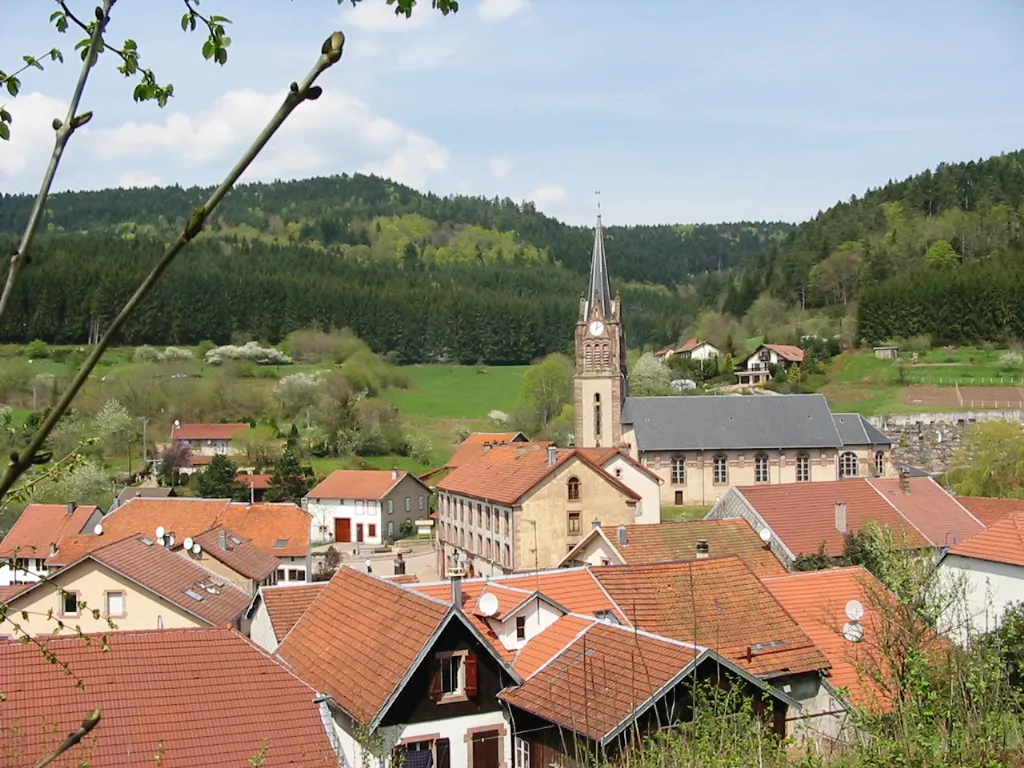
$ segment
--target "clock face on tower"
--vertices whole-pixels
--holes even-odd
[[[604,330],[604,326],[602,322],[598,320],[595,320],[590,323],[589,327],[590,335],[597,336],[602,334]]]

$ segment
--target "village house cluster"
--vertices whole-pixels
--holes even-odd
[[[872,523],[888,526],[904,547],[932,554],[941,570],[970,584],[963,631],[993,629],[1006,606],[1024,596],[1024,505],[1020,501],[954,497],[929,477],[910,477],[892,465],[889,440],[856,414],[834,414],[820,395],[630,398],[620,300],[609,291],[602,227],[597,222],[590,282],[576,326],[575,445],[566,449],[516,433],[472,433],[444,465],[420,477],[398,470],[334,471],[296,504],[262,503],[267,479],[246,473],[250,502],[176,497],[172,489],[127,488],[109,510],[77,505],[30,504],[0,545],[0,602],[8,607],[0,627],[0,750],[35,764],[93,708],[103,710],[102,724],[77,747],[92,766],[134,764],[139,754],[167,764],[214,765],[274,764],[427,768],[572,768],[625,751],[641,737],[691,721],[704,683],[733,692],[778,735],[822,745],[857,738],[849,715],[859,709],[886,712],[885,662],[870,652],[881,630],[879,607],[893,596],[862,566],[794,572],[800,555],[841,556],[846,537]],[[176,424],[173,438],[188,445],[192,472],[223,452],[247,425]],[[393,568],[365,568],[362,558],[417,534],[432,545],[432,563],[414,574],[397,557]],[[712,506],[703,521],[662,522],[664,508],[691,504]],[[332,574],[315,566],[329,546],[351,557]],[[713,348],[696,340],[666,354],[710,355]]]

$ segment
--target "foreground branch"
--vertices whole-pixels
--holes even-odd
[[[95,728],[99,722],[101,717],[101,711],[97,709],[91,711],[86,717],[80,727],[70,734],[60,746],[52,753],[34,766],[34,768],[43,768],[48,765],[59,756],[80,742],[82,738]]]
[[[313,84],[319,75],[341,59],[345,36],[340,32],[335,32],[323,43],[321,55],[310,72],[301,83],[292,83],[280,107],[247,151],[212,194],[205,204],[195,209],[180,236],[167,250],[122,309],[86,359],[82,367],[33,435],[29,443],[22,452],[13,455],[0,483],[0,500],[11,489],[16,480],[36,462],[35,458],[43,444],[78,393],[107,348],[179,253],[201,232],[207,219],[295,108],[304,101],[318,99],[323,89]]]
[[[116,0],[104,0],[102,7],[96,9],[96,22],[83,58],[82,68],[64,122],[54,119],[56,135],[54,148],[44,176],[40,191],[36,198],[20,243],[10,258],[10,267],[0,300],[0,324],[12,299],[15,287],[26,262],[28,250],[32,243],[58,167],[67,143],[75,130],[88,122],[92,118],[92,113],[77,114],[79,105],[90,71],[95,64],[102,46],[102,36],[108,22],[111,8]]]

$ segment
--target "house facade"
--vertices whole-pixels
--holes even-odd
[[[333,542],[358,546],[378,546],[398,538],[418,520],[427,519],[430,513],[430,490],[423,481],[409,472],[394,470],[338,470],[332,473],[307,494],[303,501],[304,508],[311,516],[310,540],[319,543]]]
[[[458,468],[438,484],[437,547],[439,573],[460,567],[475,575],[495,575],[530,569],[555,567],[597,522],[611,525],[636,523],[641,496],[588,457],[585,451],[524,444],[516,446],[495,447]]]
[[[770,380],[772,367],[786,368],[802,363],[804,359],[804,352],[801,348],[790,345],[768,344],[761,344],[755,350],[735,371],[740,384],[754,385],[763,384]]]
[[[184,424],[175,420],[170,437],[173,442],[180,442],[188,445],[193,455],[200,456],[229,455],[238,452],[231,442],[249,429],[249,425],[245,423],[200,423]]]
[[[716,346],[707,341],[703,341],[696,338],[691,338],[678,348],[669,348],[657,351],[654,356],[661,361],[665,361],[675,356],[703,361],[720,356],[721,352]]]
[[[30,504],[22,512],[0,544],[0,587],[37,582],[51,571],[45,560],[51,553],[52,544],[65,535],[75,535],[93,528],[101,519],[102,513],[97,507],[70,502],[65,504]]]

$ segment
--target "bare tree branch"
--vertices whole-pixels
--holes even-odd
[[[79,743],[84,736],[94,729],[99,722],[101,717],[101,711],[97,709],[88,713],[81,726],[69,735],[56,750],[44,759],[36,764],[33,768],[43,768],[48,765],[59,756],[72,747]]]

